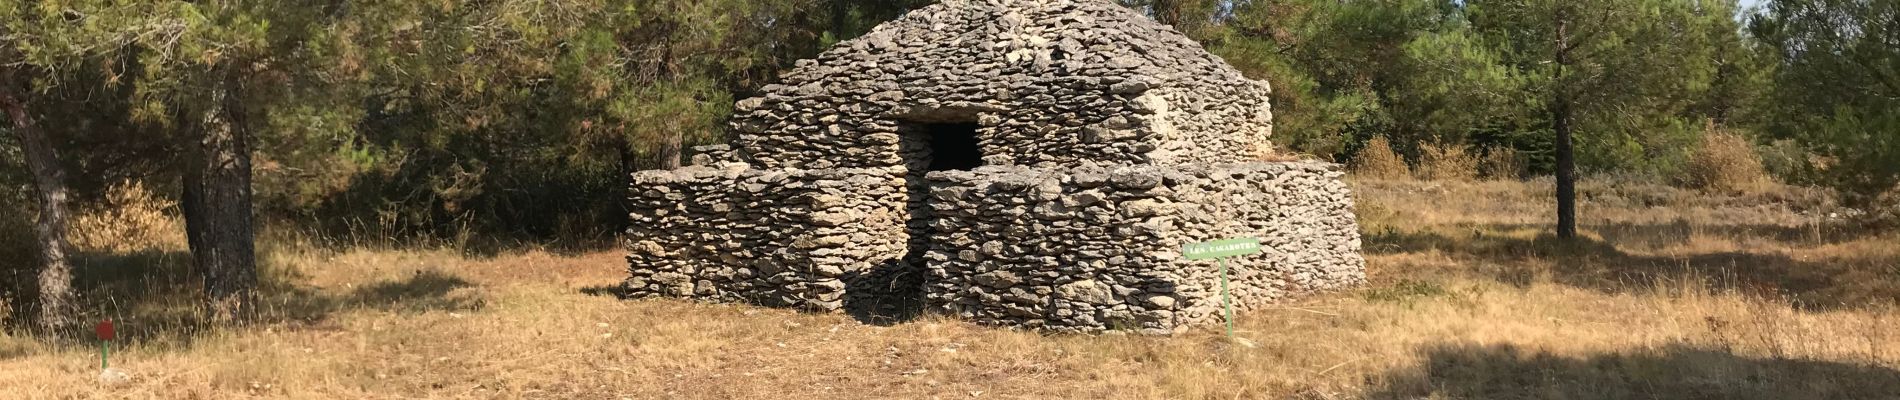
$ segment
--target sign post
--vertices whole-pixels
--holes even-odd
[[[1183,253],[1186,259],[1191,260],[1216,259],[1219,266],[1221,285],[1221,292],[1224,308],[1227,335],[1230,339],[1234,338],[1233,322],[1234,320],[1232,303],[1229,288],[1228,268],[1225,262],[1225,258],[1254,254],[1260,252],[1260,242],[1258,238],[1248,237],[1189,244],[1183,246]]]
[[[109,363],[110,343],[116,336],[114,327],[110,319],[107,319],[95,326],[95,333],[101,344],[101,366],[102,370],[109,370]]]

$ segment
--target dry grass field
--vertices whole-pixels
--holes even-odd
[[[1665,399],[1741,398],[1774,399],[1900,398],[1900,234],[1858,226],[1856,217],[1810,189],[1782,188],[1745,195],[1712,195],[1649,184],[1584,182],[1581,213],[1586,240],[1563,245],[1541,235],[1552,212],[1547,182],[1356,182],[1371,285],[1243,313],[1238,327],[1257,347],[1234,346],[1212,329],[1175,337],[1047,336],[932,318],[889,326],[864,325],[842,315],[815,315],[746,306],[619,300],[601,290],[617,281],[624,267],[614,251],[575,254],[523,251],[474,256],[451,250],[326,249],[292,240],[266,241],[266,321],[237,329],[205,329],[190,312],[190,293],[164,287],[190,287],[177,246],[91,251],[81,265],[87,297],[119,322],[126,343],[114,363],[132,374],[131,384],[109,388],[95,383],[98,361],[93,343],[0,335],[0,398],[528,398],[1013,399],[1017,398],[1236,399],[1280,398]]]

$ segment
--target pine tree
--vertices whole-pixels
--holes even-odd
[[[1630,135],[1622,121],[1646,118],[1671,118],[1684,109],[1707,88],[1715,70],[1707,41],[1711,18],[1729,18],[1729,8],[1699,8],[1696,3],[1674,0],[1476,0],[1467,2],[1475,32],[1499,48],[1494,53],[1509,56],[1503,61],[1526,80],[1524,95],[1540,100],[1554,139],[1557,210],[1557,235],[1563,239],[1576,237],[1577,130],[1584,128],[1599,139],[1613,135]]]
[[[29,172],[33,179],[39,214],[33,229],[39,251],[37,326],[45,332],[55,333],[74,326],[77,310],[77,297],[72,287],[73,274],[66,234],[70,193],[56,138],[51,136],[41,120],[52,86],[79,64],[105,57],[115,50],[122,36],[86,24],[95,16],[55,5],[14,2],[0,6],[0,113],[9,122],[6,127],[18,140]]]
[[[1764,130],[1774,137],[1792,139],[1805,145],[1810,151],[1833,162],[1816,168],[1819,181],[1846,193],[1848,200],[1863,204],[1876,200],[1880,194],[1896,190],[1900,175],[1900,115],[1900,24],[1900,0],[1845,1],[1841,0],[1790,1],[1778,0],[1767,3],[1762,13],[1749,20],[1749,30],[1776,62],[1771,76],[1774,84],[1772,91],[1755,106]]]

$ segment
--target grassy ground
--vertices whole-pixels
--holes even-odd
[[[611,252],[565,255],[530,251],[474,258],[451,251],[327,250],[279,242],[266,252],[268,320],[250,328],[211,330],[194,323],[188,293],[162,289],[185,284],[177,249],[96,252],[87,257],[82,283],[131,338],[114,363],[134,376],[130,385],[107,389],[96,384],[96,349],[87,344],[0,335],[0,393],[9,398],[411,398],[1270,398],[1896,398],[1900,393],[1900,313],[1900,235],[1853,226],[1853,218],[1810,191],[1791,189],[1746,196],[1716,196],[1640,184],[1585,184],[1582,213],[1587,240],[1562,245],[1540,235],[1550,214],[1548,183],[1357,182],[1372,284],[1241,315],[1240,330],[1259,347],[1232,346],[1212,330],[1165,338],[1121,336],[1046,336],[931,319],[885,327],[863,325],[843,316],[674,301],[621,301],[600,292],[622,276],[622,259]]]

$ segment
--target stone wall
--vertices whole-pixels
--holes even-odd
[[[912,12],[808,60],[802,60],[776,84],[763,87],[761,96],[738,102],[732,124],[741,158],[761,168],[870,168],[900,165],[900,126],[915,123],[978,122],[985,164],[1060,167],[1084,164],[1172,164],[1246,161],[1257,157],[1271,132],[1268,84],[1249,79],[1175,30],[1106,0],[947,0]]]
[[[1217,82],[1224,79],[1202,79],[1184,83],[1183,87],[1153,90],[1134,100],[1142,112],[1150,114],[1150,129],[1155,132],[1158,148],[1147,155],[1152,164],[1177,164],[1233,162],[1258,159],[1272,153],[1270,137],[1272,129],[1271,113],[1266,100],[1269,90],[1264,86],[1243,85],[1219,87]],[[1223,92],[1239,92],[1230,94],[1210,95]]]
[[[753,303],[827,311],[843,308],[848,285],[877,270],[891,268],[908,249],[905,225],[907,199],[902,168],[758,171],[737,163],[722,163],[719,167],[693,166],[671,171],[645,171],[633,174],[634,190],[630,197],[631,223],[626,233],[631,276],[625,285],[634,297],[664,296]]]
[[[716,166],[726,163],[741,163],[742,161],[737,158],[738,154],[732,149],[730,145],[720,144],[708,145],[696,146],[691,148],[691,154],[688,158],[688,165],[705,166]]]
[[[902,319],[927,306],[985,323],[1078,332],[1128,328],[1156,334],[1218,319],[1217,278],[1212,263],[1183,261],[1177,252],[1183,243],[1247,235],[1260,236],[1271,251],[1236,261],[1234,291],[1243,309],[1294,294],[1354,284],[1365,279],[1349,194],[1329,163],[1250,163],[1266,152],[1272,127],[1268,84],[1250,79],[1175,30],[1108,0],[941,0],[837,45],[796,67],[733,108],[733,145],[693,147],[688,168],[634,174],[627,288],[634,297],[664,296],[753,303]],[[974,171],[928,171],[985,165]]]
[[[1089,167],[1061,170],[998,167],[932,173],[935,232],[927,258],[926,297],[932,308],[986,324],[1023,326],[1059,331],[1137,330],[1148,333],[1172,332],[1189,325],[1219,321],[1221,308],[1217,268],[1213,261],[1187,261],[1178,252],[1185,243],[1249,236],[1261,237],[1265,253],[1230,260],[1233,298],[1242,310],[1297,294],[1352,285],[1365,279],[1350,195],[1335,165],[1318,163],[1243,163],[1216,165]]]

